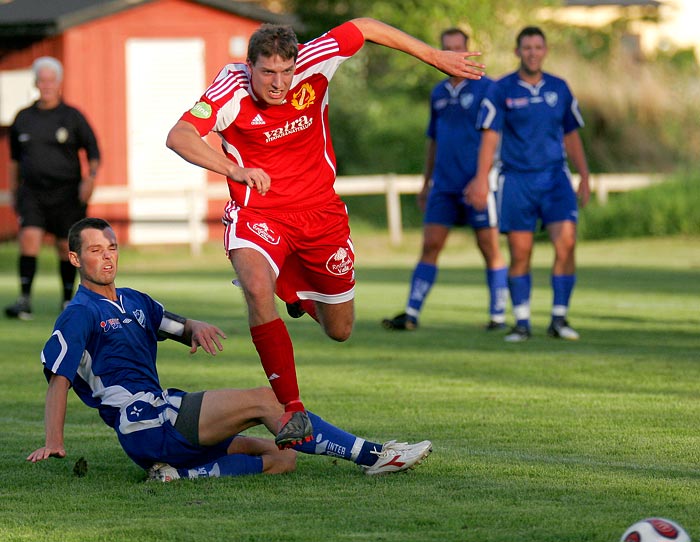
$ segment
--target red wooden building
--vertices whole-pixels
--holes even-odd
[[[13,0],[0,3],[0,238],[7,239],[16,234],[16,219],[8,204],[7,163],[9,159],[8,128],[17,111],[33,101],[32,60],[41,55],[53,55],[64,63],[64,101],[79,108],[87,117],[98,137],[103,159],[89,213],[112,221],[125,242],[160,243],[175,239],[189,240],[192,231],[184,220],[195,205],[205,224],[197,224],[200,240],[221,237],[219,220],[225,196],[223,179],[184,162],[164,146],[167,131],[196,100],[225,63],[245,60],[249,35],[263,22],[294,24],[292,17],[269,12],[252,3],[225,0],[73,0],[69,1]],[[219,146],[215,137],[209,143]],[[167,202],[163,201],[162,194],[168,194]]]

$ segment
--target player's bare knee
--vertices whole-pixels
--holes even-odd
[[[576,241],[575,237],[570,237],[565,240],[564,247],[567,252],[567,253],[571,254],[575,251]]]
[[[255,394],[255,403],[260,412],[256,418],[275,417],[281,416],[283,412],[283,407],[279,402],[272,388],[268,387],[259,387],[250,391]]]
[[[251,304],[256,304],[268,301],[271,295],[271,291],[267,284],[261,281],[251,281],[245,285],[244,290],[246,300]]]
[[[351,322],[349,323],[335,323],[330,327],[324,326],[324,330],[328,337],[338,342],[344,342],[350,338],[352,331],[353,326]]]
[[[557,261],[561,262],[565,262],[572,261],[574,257],[575,249],[575,240],[560,240],[555,247],[555,256]]]

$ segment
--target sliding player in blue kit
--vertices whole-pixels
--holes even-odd
[[[495,199],[490,193],[486,209],[478,210],[464,202],[464,188],[475,176],[481,133],[475,126],[481,100],[492,81],[485,77],[475,81],[453,76],[436,85],[431,94],[431,109],[427,133],[428,139],[424,171],[424,185],[418,196],[418,205],[424,213],[423,244],[420,259],[413,272],[405,311],[391,319],[383,319],[382,324],[386,329],[411,330],[417,328],[420,311],[438,275],[437,261],[452,227],[469,225],[474,231],[478,247],[486,264],[486,281],[489,292],[489,319],[486,330],[497,330],[505,327],[505,311],[507,300],[507,270],[500,250]],[[468,46],[468,36],[457,27],[442,31],[441,40],[442,50],[466,53]]]
[[[477,125],[483,130],[477,175],[464,191],[468,201],[477,208],[485,208],[488,191],[488,177],[500,139],[500,169],[498,193],[499,224],[501,232],[507,234],[510,256],[508,283],[516,324],[504,339],[509,342],[521,342],[530,338],[531,255],[538,219],[547,231],[554,248],[555,255],[551,278],[553,302],[550,324],[547,331],[550,336],[575,341],[580,337],[567,320],[570,299],[576,280],[575,265],[576,228],[578,216],[577,195],[572,186],[567,161],[567,156],[580,175],[578,198],[583,208],[590,196],[588,167],[578,129],[584,125],[577,103],[565,81],[541,70],[548,49],[544,33],[538,27],[526,27],[518,34],[515,53],[520,59],[519,69],[497,81],[489,90],[481,106]]]
[[[273,440],[239,435],[245,429],[262,424],[273,434],[284,409],[268,386],[252,389],[222,389],[188,393],[175,389],[162,389],[156,369],[157,341],[169,338],[190,346],[193,354],[200,347],[212,356],[222,349],[221,341],[226,335],[216,326],[170,313],[146,294],[129,288],[117,288],[115,284],[118,262],[118,247],[115,233],[106,221],[87,217],[73,225],[68,235],[70,261],[79,270],[80,286],[73,300],[58,318],[53,332],[40,355],[48,385],[45,409],[45,445],[31,453],[26,459],[34,463],[53,457],[65,457],[64,430],[68,393],[71,387],[85,404],[98,410],[103,421],[114,429],[124,451],[137,465],[148,470],[150,479],[169,481],[181,478],[215,477],[262,473],[275,474],[293,471],[296,465],[296,450],[310,454],[333,456],[356,462],[368,476],[405,471],[421,463],[433,449],[429,440],[413,444],[390,441],[383,444],[374,443],[347,433],[309,412],[313,425],[313,440],[281,451]]]

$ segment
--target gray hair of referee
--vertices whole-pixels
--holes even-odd
[[[38,78],[39,71],[43,69],[49,69],[53,71],[56,75],[57,79],[59,82],[63,80],[63,66],[61,62],[57,59],[53,57],[48,56],[44,56],[36,59],[33,63],[32,68],[35,78]]]

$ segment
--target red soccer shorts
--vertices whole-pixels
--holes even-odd
[[[277,275],[276,293],[284,302],[293,303],[301,299],[308,299],[329,304],[337,304],[354,299],[354,249],[351,239],[347,211],[343,202],[339,198],[322,207],[306,210],[284,212],[264,211],[240,207],[232,201],[227,204],[223,218],[225,229],[224,245],[227,252],[242,248],[253,248],[264,256]]]

